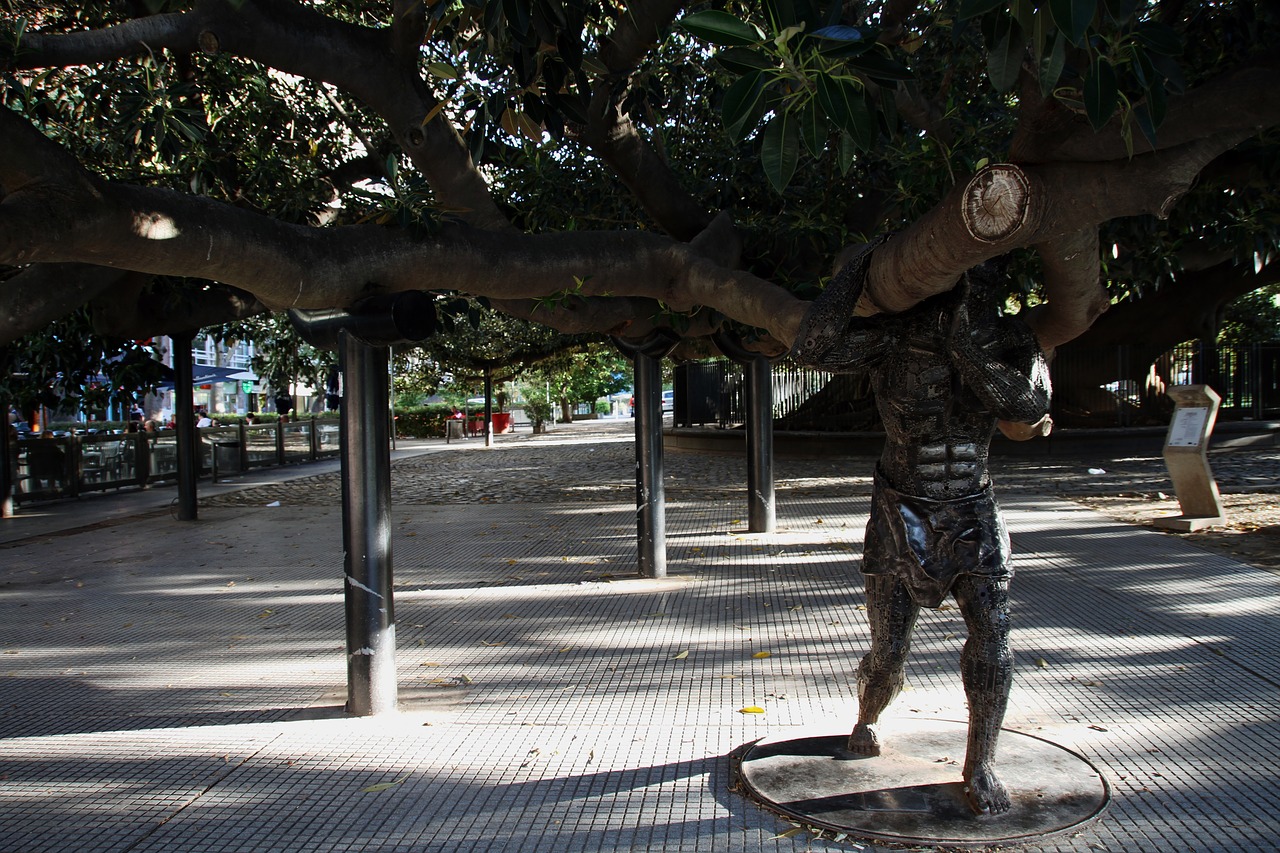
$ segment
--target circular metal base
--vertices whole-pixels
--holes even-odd
[[[746,748],[739,759],[738,776],[744,792],[763,807],[799,824],[868,840],[914,845],[982,846],[1026,841],[1076,828],[1099,817],[1110,801],[1109,785],[1099,771],[1082,756],[1040,738],[1007,729],[1001,731],[997,769],[1014,802],[1011,811],[1000,815],[976,816],[968,806],[962,792],[961,772],[966,748],[967,725],[961,721],[911,720],[887,732],[880,757],[854,757],[844,749],[849,732],[827,729],[804,736],[765,738]]]

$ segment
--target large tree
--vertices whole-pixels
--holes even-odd
[[[1279,23],[1273,4],[1118,0],[839,3],[832,0],[693,3],[653,0],[601,4],[580,0],[396,0],[380,3],[208,0],[31,4],[6,0],[0,128],[0,264],[6,264],[0,343],[10,342],[86,305],[101,330],[136,336],[230,320],[256,311],[347,306],[372,294],[415,289],[484,298],[494,308],[566,331],[642,336],[658,325],[695,337],[733,320],[775,352],[790,346],[815,288],[849,245],[895,231],[874,250],[861,312],[898,311],[954,286],[964,269],[994,256],[1021,251],[1021,298],[1040,340],[1050,350],[1083,334],[1115,298],[1191,278],[1272,281],[1274,128],[1280,120]]]

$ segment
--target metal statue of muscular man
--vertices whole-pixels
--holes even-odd
[[[898,315],[855,316],[871,253],[869,249],[845,266],[806,314],[792,354],[802,363],[833,371],[869,371],[887,439],[877,467],[863,560],[872,647],[858,668],[859,717],[847,744],[851,753],[871,756],[881,752],[874,725],[904,684],[904,666],[920,607],[937,608],[948,594],[954,595],[969,632],[961,657],[962,678],[969,705],[967,753],[963,771],[965,797],[976,813],[1003,813],[1011,807],[1010,796],[994,771],[995,752],[1012,678],[1008,593],[1011,575],[1009,539],[993,495],[987,466],[988,446],[998,422],[1008,422],[1010,437],[1030,437],[1027,430],[1015,436],[1012,424],[1035,424],[1037,434],[1047,434],[1049,389],[1046,364],[1032,331],[1016,317],[1000,317],[988,283],[998,274],[991,263],[969,271],[957,287]]]

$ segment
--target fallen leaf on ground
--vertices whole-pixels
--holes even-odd
[[[771,652],[767,651],[761,651],[753,654],[752,657],[756,659],[760,659],[767,658],[771,656]]]
[[[671,660],[679,660],[687,658],[689,655],[689,650],[684,650],[672,656]]]
[[[766,712],[761,706],[747,706],[739,709],[739,713],[746,714],[762,714]]]
[[[408,776],[404,776],[389,782],[375,783],[360,790],[364,793],[376,793],[388,790],[402,783],[407,780]]]

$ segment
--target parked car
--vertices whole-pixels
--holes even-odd
[[[662,391],[661,402],[661,412],[666,413],[674,411],[674,392],[671,390]],[[628,402],[632,418],[635,416],[635,399],[633,395]]]

